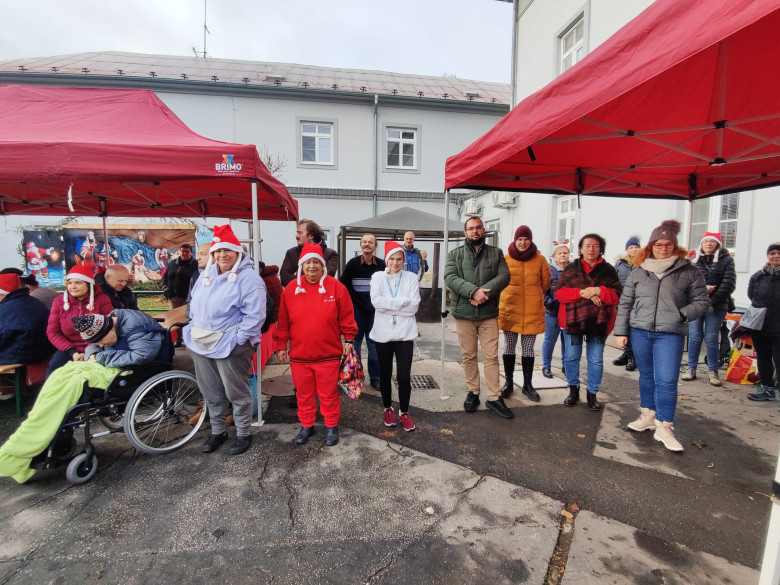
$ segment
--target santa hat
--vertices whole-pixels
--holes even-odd
[[[384,257],[385,262],[395,253],[399,251],[404,252],[404,259],[405,257],[405,253],[402,244],[398,242],[390,241],[385,242]]]
[[[94,277],[94,266],[87,264],[74,266],[67,274],[65,278],[66,285],[68,280],[79,280],[88,283],[90,294],[89,302],[87,306],[89,310],[94,310],[94,286],[95,282]],[[64,301],[63,306],[65,310],[69,310],[70,306],[68,300],[67,285],[64,294]]]
[[[693,262],[696,263],[699,257],[703,254],[702,247],[705,240],[713,240],[718,243],[718,247],[713,254],[713,263],[717,263],[719,255],[716,251],[723,246],[722,239],[722,235],[717,232],[706,232],[701,241],[698,247],[694,257]]]
[[[209,269],[213,262],[213,258],[211,254],[216,251],[222,249],[232,250],[239,254],[228,278],[229,282],[234,282],[237,278],[236,274],[239,266],[243,258],[243,247],[229,225],[214,226],[212,242],[209,252],[209,260],[204,270],[203,281],[204,286],[210,286],[211,283],[208,274]]]
[[[5,295],[9,294],[9,293],[21,288],[21,284],[20,279],[18,275],[13,273],[7,273],[5,274],[0,274],[0,294]]]
[[[89,314],[71,318],[75,331],[79,333],[84,341],[88,343],[97,343],[107,335],[111,330],[113,326],[113,321],[112,317],[99,314]]]
[[[327,293],[323,283],[327,273],[325,269],[326,264],[322,252],[322,248],[319,244],[307,243],[303,245],[298,264],[297,286],[296,289],[295,294],[306,293],[306,291],[303,287],[301,282],[302,268],[304,262],[311,259],[319,260],[323,266],[323,274],[320,280],[318,292],[319,291],[321,295]]]

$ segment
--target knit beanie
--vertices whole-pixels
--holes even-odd
[[[677,245],[678,243],[677,237],[679,233],[681,226],[680,222],[676,220],[664,220],[661,224],[652,231],[649,240],[650,243],[663,239],[671,242]]]
[[[514,241],[521,237],[524,237],[532,241],[533,241],[533,236],[532,231],[529,227],[525,225],[520,225],[516,230],[514,236]]]
[[[113,321],[112,317],[99,314],[89,314],[81,316],[75,317],[71,319],[75,329],[87,343],[96,343],[102,339],[110,332],[113,327]]]
[[[320,280],[319,289],[320,294],[325,294],[326,290],[323,284],[324,280],[327,275],[327,271],[325,270],[326,264],[322,254],[322,248],[319,244],[307,243],[303,246],[299,259],[298,264],[297,286],[294,294],[307,293],[301,282],[302,268],[305,261],[312,259],[317,259],[323,264],[323,274]]]
[[[384,258],[385,262],[394,254],[399,251],[403,252],[405,259],[405,254],[403,246],[400,242],[388,241],[385,244],[384,254]]]
[[[221,226],[215,226],[213,232],[212,244],[209,251],[209,260],[204,270],[203,279],[204,286],[210,286],[211,282],[208,276],[209,267],[213,264],[213,258],[212,253],[221,249],[226,249],[234,251],[238,253],[237,259],[231,270],[228,281],[233,282],[237,279],[236,273],[243,258],[243,248],[229,225],[223,225]]]
[[[780,242],[776,243],[773,243],[768,246],[767,251],[767,256],[771,252],[776,250],[780,250]]]
[[[641,247],[639,238],[636,236],[631,236],[627,241],[625,245],[625,246],[626,251],[630,246],[636,246]]]
[[[88,283],[89,287],[89,302],[86,309],[93,310],[94,308],[94,267],[88,264],[75,266],[69,271],[65,277],[65,284],[69,280],[79,280]],[[70,306],[68,300],[68,296],[67,285],[64,292],[64,301],[63,306],[66,311],[69,310]]]
[[[10,273],[5,274],[0,274],[0,294],[6,295],[22,287],[19,276],[16,274]]]
[[[707,240],[713,240],[718,243],[718,247],[713,254],[713,263],[717,263],[719,255],[717,252],[718,249],[722,248],[722,237],[720,233],[714,232],[706,232],[701,241],[696,251],[694,256],[693,263],[696,263],[701,255],[703,255],[703,243]]]

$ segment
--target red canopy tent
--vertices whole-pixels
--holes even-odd
[[[780,0],[658,0],[575,66],[516,106],[499,124],[467,148],[447,160],[445,187],[556,193],[692,199],[780,184],[780,43],[776,42],[780,25]]]
[[[26,86],[0,86],[0,204],[0,214],[10,214],[148,217],[224,217],[234,219],[290,220],[298,218],[297,203],[283,185],[271,175],[260,159],[255,146],[231,144],[205,138],[193,132],[151,91],[36,87]],[[255,216],[252,193],[257,191]]]

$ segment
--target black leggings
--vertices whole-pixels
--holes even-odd
[[[768,336],[758,332],[754,332],[752,338],[756,355],[758,373],[762,384],[766,386],[773,387],[775,382],[775,378],[780,370],[780,337],[776,336]]]
[[[384,408],[391,408],[393,360],[394,355],[396,360],[399,402],[400,412],[408,412],[411,392],[411,368],[413,353],[413,340],[406,341],[394,341],[383,343],[375,342],[378,357],[380,374],[380,390]]]

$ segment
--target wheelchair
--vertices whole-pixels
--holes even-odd
[[[51,469],[67,464],[66,479],[73,484],[84,483],[93,477],[99,464],[92,439],[116,433],[123,432],[131,445],[140,452],[153,455],[171,452],[183,446],[197,434],[207,417],[207,405],[202,396],[194,375],[185,371],[172,369],[171,362],[153,362],[148,364],[121,368],[105,390],[85,387],[79,402],[68,410],[49,446],[32,460],[30,467],[37,470]],[[75,431],[83,426],[84,446],[80,454]],[[166,330],[164,341],[172,349],[171,328],[185,325],[178,323]],[[191,424],[191,420],[201,407],[203,413]],[[100,423],[101,429],[92,429],[96,422]]]

